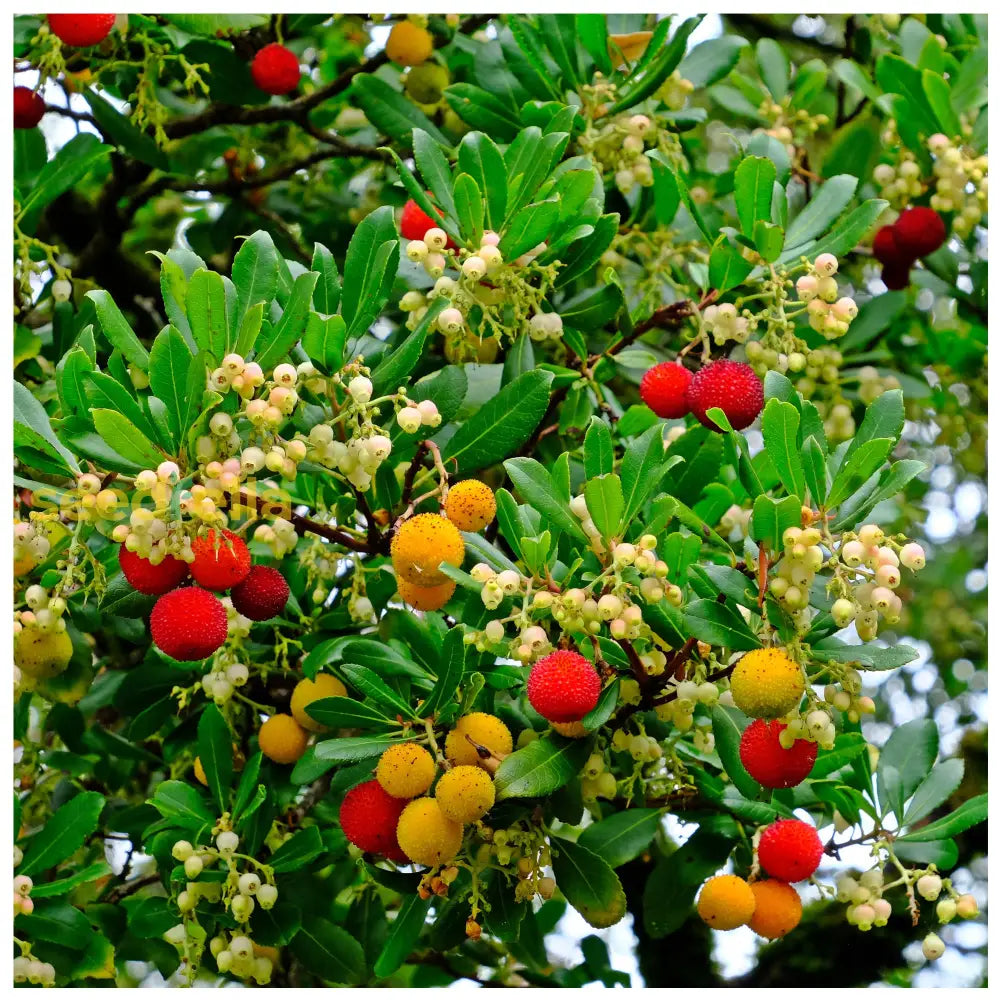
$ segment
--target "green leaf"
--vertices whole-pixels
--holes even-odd
[[[335,260],[330,250],[318,242],[314,244],[314,251],[310,269],[320,275],[313,297],[313,306],[320,312],[330,316],[336,313],[341,297],[341,283]]]
[[[62,895],[79,886],[90,882],[94,882],[110,874],[112,870],[106,861],[100,861],[90,865],[71,875],[43,883],[34,885],[31,891],[31,898],[35,900],[43,898],[50,898]]]
[[[391,206],[382,206],[371,213],[358,225],[348,247],[345,261],[341,312],[347,324],[349,341],[365,332],[381,311],[388,300],[398,267],[399,243]]]
[[[187,428],[182,422],[188,415],[187,378],[192,355],[182,334],[172,326],[166,326],[153,342],[150,356],[149,369],[150,386],[155,395],[165,403],[168,420],[175,442],[179,442]]]
[[[89,105],[97,126],[106,138],[111,140],[126,154],[148,165],[161,170],[169,170],[169,161],[152,136],[135,127],[128,117],[118,111],[93,88],[84,88],[82,95]]]
[[[873,102],[882,96],[879,88],[875,86],[866,70],[853,61],[846,59],[837,59],[832,66],[833,73],[837,78],[848,86],[858,91]]]
[[[664,461],[664,450],[661,424],[658,422],[646,430],[639,438],[626,446],[620,468],[624,503],[623,522],[627,524],[636,516],[669,467]]]
[[[350,95],[371,123],[405,148],[410,147],[412,131],[416,128],[423,130],[434,140],[447,148],[451,143],[426,115],[404,96],[379,77],[371,73],[359,73],[354,77],[350,90]]]
[[[824,455],[821,447],[814,436],[810,435],[803,441],[802,454],[802,467],[806,485],[813,502],[818,506],[825,506],[827,491],[827,469]]]
[[[986,820],[988,813],[988,795],[984,793],[967,800],[950,814],[900,838],[896,842],[916,843],[929,842],[952,837]]]
[[[912,843],[906,842],[904,837],[894,841],[894,852],[899,859],[923,866],[933,864],[937,866],[940,871],[946,871],[956,866],[959,858],[958,846],[953,839],[945,839],[923,842]]]
[[[862,754],[867,752],[867,742],[860,733],[846,732],[837,735],[833,749],[819,752],[815,763],[808,777],[815,780],[834,773]]]
[[[277,874],[305,870],[311,862],[325,853],[326,849],[318,826],[311,826],[299,831],[281,845],[267,861],[268,866]]]
[[[612,868],[604,858],[583,846],[561,838],[553,838],[553,871],[561,892],[571,904],[591,926],[599,928],[609,927],[619,922],[626,914],[626,897],[620,881]]]
[[[786,247],[795,248],[824,234],[850,202],[858,185],[858,178],[845,174],[832,177],[822,183],[815,195],[795,218],[789,227],[786,237]]]
[[[518,211],[506,225],[498,248],[506,260],[513,261],[522,254],[533,249],[545,240],[551,233],[559,218],[559,201],[555,199],[527,205]]]
[[[850,459],[863,445],[872,440],[882,438],[890,438],[894,444],[899,440],[904,424],[904,399],[902,390],[894,389],[882,393],[867,409],[863,420],[846,452],[842,465],[846,465]]]
[[[520,448],[528,439],[546,412],[553,375],[547,371],[536,369],[518,377],[487,402],[455,432],[441,451],[444,461],[457,460],[457,471],[463,475],[488,467]]]
[[[22,219],[21,228],[26,232],[32,232],[40,210],[78,183],[99,161],[109,159],[114,147],[102,144],[93,133],[80,133],[59,148],[54,157],[42,167],[31,189],[21,201],[20,210]]]
[[[484,200],[485,226],[498,232],[506,216],[508,179],[503,157],[496,145],[490,137],[479,131],[464,135],[458,151],[458,167],[473,179]]]
[[[217,706],[209,703],[201,714],[198,725],[198,752],[209,788],[220,814],[226,809],[228,801],[233,771],[233,740],[229,728]]]
[[[344,350],[346,342],[346,324],[340,315],[331,315],[324,317],[315,312],[310,312],[302,339],[302,347],[319,371],[328,374],[336,372],[344,364]]]
[[[341,672],[349,685],[364,694],[366,698],[387,709],[395,716],[397,713],[408,719],[416,718],[413,709],[405,699],[391,687],[373,670],[366,666],[345,662],[341,667]]]
[[[160,451],[125,417],[113,410],[101,408],[93,410],[91,414],[95,427],[100,435],[108,445],[126,459],[137,464],[142,468],[155,468],[164,460],[164,454]]]
[[[608,49],[608,36],[607,19],[604,14],[581,14],[576,15],[576,29],[580,42],[592,58],[597,69],[606,76],[610,76],[614,68],[611,61]]]
[[[902,816],[902,803],[909,798],[931,770],[938,753],[938,734],[936,724],[930,719],[916,719],[895,728],[881,751],[876,772],[877,777],[883,776],[886,768],[893,768],[898,772],[901,795],[899,802],[893,805],[898,819]]]
[[[614,712],[617,707],[620,688],[620,680],[616,677],[601,690],[597,704],[591,711],[587,713],[581,721],[587,732],[594,732],[604,725]]]
[[[155,438],[158,433],[136,399],[125,386],[110,375],[95,371],[84,375],[84,385],[86,398],[91,411],[100,408],[115,410],[132,423],[149,438]]]
[[[240,317],[244,315],[250,307],[258,303],[269,304],[277,292],[278,278],[278,254],[271,237],[266,231],[258,230],[245,240],[233,258],[232,279],[237,291]],[[335,311],[335,307],[326,311],[331,313]]]
[[[387,940],[373,967],[374,975],[382,979],[396,972],[413,950],[422,930],[431,905],[431,898],[424,900],[414,893],[405,897],[403,902],[391,925]]]
[[[295,279],[290,296],[279,321],[274,325],[267,343],[255,358],[256,362],[266,371],[272,368],[283,359],[301,338],[305,332],[309,317],[313,291],[318,281],[319,275],[311,271],[305,271]]]
[[[414,160],[422,178],[433,197],[450,217],[455,218],[455,205],[452,188],[453,184],[451,171],[441,145],[426,132],[418,127],[413,129],[413,140]],[[434,213],[428,212],[429,217],[434,218]],[[466,171],[475,176],[475,171]]]
[[[243,769],[234,799],[232,813],[234,820],[238,821],[243,818],[247,809],[257,792],[263,755],[258,751],[247,762]]]
[[[813,241],[805,243],[789,249],[789,243],[779,259],[778,263],[788,263],[804,255],[814,258],[821,253],[831,253],[839,257],[852,252],[856,246],[872,228],[889,203],[881,199],[869,199],[842,218],[828,234]]]
[[[748,650],[760,648],[761,644],[738,611],[712,600],[701,599],[689,602],[684,613],[684,622],[691,635],[714,646],[723,646],[733,650]]]
[[[709,284],[721,294],[741,284],[753,269],[753,265],[746,260],[739,252],[729,245],[727,238],[722,234],[712,248],[709,260]]]
[[[747,39],[729,34],[716,38],[709,39],[694,46],[686,55],[678,68],[682,78],[689,80],[698,89],[710,86],[727,76],[738,64],[742,50],[748,45]]]
[[[755,499],[750,527],[753,539],[759,543],[766,543],[773,552],[780,548],[784,532],[788,527],[797,526],[801,523],[801,503],[798,497],[787,497],[780,501],[776,501],[763,494]]]
[[[301,929],[290,942],[290,948],[293,954],[303,966],[324,981],[335,984],[358,985],[364,980],[366,968],[365,957],[362,947],[348,932],[331,921],[315,915],[308,915]]]
[[[237,14],[231,15],[209,14],[169,14],[163,16],[166,21],[188,34],[214,38],[243,33],[253,28],[258,28],[266,25],[269,19],[267,14]]]
[[[86,296],[93,304],[103,331],[111,345],[119,350],[129,362],[143,371],[147,370],[149,362],[149,355],[116,304],[107,291],[102,289],[87,292]]]
[[[739,747],[743,732],[751,721],[737,708],[716,704],[710,709],[716,749],[725,771],[734,785],[745,798],[750,799],[757,799],[761,790],[760,784],[752,778],[745,768],[739,754]]]
[[[393,720],[382,711],[370,704],[347,697],[338,696],[315,700],[304,709],[308,715],[329,728],[388,729],[393,725]]]
[[[586,478],[589,479],[612,472],[614,467],[614,448],[610,429],[605,421],[597,416],[593,416],[584,439],[584,469]]]
[[[522,499],[539,511],[551,526],[557,528],[582,542],[586,541],[586,536],[570,509],[567,501],[563,499],[553,482],[551,474],[542,464],[531,458],[519,457],[504,461],[504,467]]]
[[[53,430],[47,413],[42,405],[27,387],[15,380],[14,385],[14,430],[15,446],[20,438],[35,447],[43,450],[73,472],[79,474],[80,468],[74,455],[60,441]]]
[[[857,450],[853,448],[854,441],[845,456],[833,479],[826,502],[827,507],[836,507],[856,491],[882,466],[895,444],[891,438],[879,438],[865,441]]]
[[[858,663],[870,669],[877,670],[896,669],[917,658],[919,652],[910,646],[898,644],[891,647],[883,647],[867,644],[848,645],[840,640],[831,637],[811,646],[814,659],[844,663]]]
[[[430,305],[416,327],[391,354],[383,358],[372,373],[373,393],[376,397],[395,391],[405,383],[422,356],[426,339],[435,321],[442,311],[450,306],[450,300],[439,295]]]
[[[218,273],[200,267],[190,278],[186,298],[186,311],[192,334],[198,349],[210,355],[217,365],[227,352],[228,327],[225,288],[222,278]]]
[[[936,764],[916,789],[901,820],[900,826],[910,826],[924,818],[941,805],[958,789],[964,775],[964,761],[960,758],[953,758]]]
[[[514,752],[503,760],[496,772],[494,780],[497,802],[509,798],[530,798],[548,795],[562,787],[579,772],[590,753],[592,739],[567,739],[551,734],[541,738]]]
[[[907,459],[894,463],[883,471],[873,492],[859,504],[843,504],[837,517],[831,526],[834,530],[842,530],[846,527],[852,527],[863,519],[880,503],[896,496],[914,478],[928,467],[923,462]]]
[[[788,57],[778,42],[768,37],[763,37],[757,42],[756,53],[758,67],[763,81],[774,100],[780,103],[784,98],[788,91],[790,69]]]
[[[621,481],[617,475],[609,473],[588,479],[585,484],[584,493],[588,512],[595,525],[606,540],[619,537],[624,528],[622,518],[625,510]]]
[[[217,819],[214,809],[209,807],[198,790],[185,782],[177,780],[167,780],[158,785],[150,802],[161,814],[166,819],[174,820],[176,824],[192,830],[199,830],[206,827],[210,829]]]
[[[465,665],[465,647],[463,634],[461,628],[451,628],[446,634],[442,644],[436,682],[430,693],[417,710],[417,717],[428,718],[438,713],[451,702],[461,682]]]
[[[758,252],[765,262],[772,263],[777,260],[781,253],[785,242],[784,232],[780,225],[760,219],[754,224],[753,241]],[[783,219],[786,212],[785,194],[782,188],[776,183],[773,191],[779,200],[776,202],[772,201],[772,214],[776,214]]]
[[[746,236],[751,236],[756,222],[761,219],[769,221],[773,185],[776,178],[776,169],[773,161],[761,157],[751,156],[743,159],[736,170],[734,180],[734,193],[737,211],[742,231]]]
[[[460,173],[456,179],[454,189],[455,211],[464,243],[474,247],[482,238],[485,212],[482,195],[473,178],[468,173]]]
[[[447,87],[444,92],[445,100],[454,112],[466,123],[493,136],[501,142],[510,142],[520,129],[520,122],[515,112],[492,93],[469,83],[456,83]]]
[[[22,846],[24,857],[17,874],[30,876],[54,868],[74,854],[97,828],[106,801],[100,793],[87,791],[77,794],[48,816],[44,826]]]
[[[799,410],[794,404],[771,398],[764,407],[761,425],[766,451],[787,493],[798,498],[800,502],[805,497],[806,486],[802,458],[797,441],[800,421]]]
[[[74,414],[86,417],[88,408],[84,386],[83,375],[87,372],[94,370],[94,366],[86,352],[81,346],[74,346],[59,362],[56,369],[57,379],[57,388],[63,416]]]
[[[929,105],[923,88],[921,71],[910,63],[893,53],[886,53],[879,58],[876,67],[876,78],[885,91],[902,95],[905,99],[905,117],[912,120],[920,131],[928,135],[938,130],[938,123]]]
[[[316,757],[321,760],[327,760],[348,762],[364,760],[379,756],[389,747],[402,741],[398,738],[373,735],[369,736],[334,738],[316,743]]]
[[[614,869],[637,857],[647,848],[660,827],[662,814],[660,809],[634,808],[621,811],[588,826],[577,840],[577,844],[601,858]]]

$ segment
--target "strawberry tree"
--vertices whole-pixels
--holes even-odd
[[[438,986],[463,978],[493,986],[629,982],[603,931],[631,924],[646,985],[720,984],[708,958],[715,935],[740,931],[763,943],[757,969],[835,934],[853,951],[872,939],[905,981],[910,941],[929,963],[944,954],[954,923],[979,914],[967,871],[987,796],[926,701],[902,724],[888,697],[923,662],[967,725],[986,612],[967,582],[986,556],[931,530],[929,486],[982,484],[985,423],[986,40],[981,16],[832,15],[820,41],[781,18],[658,18],[639,15],[82,15],[16,17],[14,252],[14,982],[50,985]],[[546,941],[586,922],[581,962],[557,960]],[[862,958],[822,980],[869,984],[888,966]],[[706,966],[696,975],[663,964],[679,943]],[[961,638],[938,622],[962,611]]]

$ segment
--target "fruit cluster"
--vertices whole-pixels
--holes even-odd
[[[900,290],[909,283],[909,274],[916,261],[932,253],[943,245],[947,234],[944,221],[934,209],[922,206],[906,208],[892,225],[881,227],[875,235],[873,242],[873,254],[883,266],[882,279],[889,290]]]
[[[760,833],[756,859],[768,878],[746,880],[735,875],[718,875],[708,879],[702,887],[697,902],[697,911],[704,922],[715,930],[730,930],[747,925],[762,938],[775,939],[785,936],[798,925],[802,914],[801,900],[792,883],[808,879],[817,869],[823,854],[823,848],[815,828],[799,820],[777,820]]]
[[[708,415],[707,410],[714,408],[721,408],[733,430],[741,430],[751,425],[760,413],[764,403],[763,385],[751,367],[743,363],[722,359],[706,365],[693,375],[676,362],[664,362],[647,371],[640,385],[640,394],[643,400],[657,415],[667,418],[680,418],[691,412],[705,427],[716,432],[723,430]]]
[[[968,237],[988,209],[988,158],[987,154],[975,155],[958,139],[951,139],[938,132],[927,140],[928,147],[934,158],[933,172],[935,180],[935,190],[930,199],[930,208],[938,212],[953,212],[952,231],[963,239]]]

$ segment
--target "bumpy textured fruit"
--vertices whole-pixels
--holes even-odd
[[[383,752],[376,768],[376,778],[383,789],[395,798],[411,799],[424,794],[430,787],[436,774],[436,765],[433,757],[424,747],[413,743],[405,743],[392,746]]]
[[[601,690],[600,677],[593,665],[579,653],[566,650],[558,650],[540,659],[532,668],[527,683],[528,699],[534,709],[544,718],[551,722],[565,723],[579,721],[596,706]]]
[[[470,765],[461,765],[442,775],[435,789],[435,797],[445,817],[459,823],[469,823],[483,817],[495,803],[495,789],[490,776],[481,768]]]
[[[233,532],[224,529],[221,539],[213,529],[206,534],[195,539],[192,544],[195,557],[190,566],[191,575],[202,587],[218,591],[228,590],[242,582],[249,574],[251,565],[250,554],[245,542]]]
[[[815,762],[818,748],[816,743],[806,740],[796,740],[789,750],[781,746],[779,735],[787,726],[779,722],[756,719],[743,732],[739,748],[739,755],[744,767],[753,779],[768,788],[789,788],[797,785],[807,777]]]
[[[116,14],[49,14],[47,17],[49,28],[64,44],[77,47],[91,46],[100,42],[110,34],[116,18]]]
[[[686,398],[686,393],[693,376],[691,372],[682,365],[672,362],[663,362],[649,369],[642,378],[640,385],[640,395],[644,403],[661,418],[672,419],[683,417],[689,412],[690,408]]]
[[[148,595],[162,595],[173,589],[186,579],[189,571],[188,566],[184,561],[168,555],[157,565],[127,549],[124,545],[120,545],[118,555],[119,563],[125,577],[132,588],[141,593]]]
[[[30,88],[22,86],[18,86],[13,88],[13,122],[15,128],[24,129],[36,127],[45,113],[45,103],[41,96]]]
[[[387,57],[399,66],[416,66],[426,61],[432,54],[434,47],[433,40],[429,32],[408,20],[404,20],[394,25],[387,40],[385,48]]]
[[[513,747],[512,736],[507,726],[498,718],[490,714],[478,712],[463,716],[449,733],[445,743],[445,755],[452,765],[477,765],[481,761],[476,748],[469,740],[490,750],[494,755],[504,756],[510,753]]]
[[[817,870],[823,855],[823,847],[816,829],[811,825],[796,819],[778,820],[765,829],[761,836],[758,847],[758,857],[762,868],[772,877],[787,882],[794,882],[809,878]]]
[[[257,52],[251,65],[251,74],[256,85],[266,93],[274,95],[286,94],[298,86],[301,74],[298,57],[285,46],[275,43],[270,43]]]
[[[169,592],[158,599],[150,615],[150,631],[154,643],[160,650],[177,660],[184,661],[201,660],[211,655],[225,642],[228,632],[228,623],[226,609],[215,595],[199,587],[183,587]]]
[[[393,566],[399,576],[411,583],[426,587],[439,585],[450,579],[437,568],[443,561],[457,567],[461,566],[465,551],[464,542],[459,531],[453,523],[438,514],[426,513],[409,518],[401,524],[393,537],[390,548]]]
[[[805,684],[801,667],[788,658],[781,649],[762,649],[751,651],[740,659],[730,679],[731,692],[736,707],[752,718],[773,719],[785,715],[797,706],[804,692]]]
[[[734,430],[741,430],[751,425],[762,410],[764,403],[763,384],[749,365],[723,359],[703,367],[692,378],[686,393],[686,400],[690,410],[705,427],[718,432],[722,430],[706,415],[710,408],[721,408]]]
[[[396,830],[400,816],[408,804],[405,800],[393,798],[384,790],[375,778],[353,788],[346,795],[340,808],[339,816],[341,827],[348,840],[365,852],[382,855],[394,861],[404,862],[408,859],[402,852],[397,841]]]
[[[300,759],[306,750],[309,734],[291,715],[281,713],[272,716],[262,725],[258,735],[260,750],[267,757],[278,764],[291,764]]]
[[[936,211],[927,207],[918,206],[905,209],[894,224],[894,234],[897,242],[903,251],[912,258],[924,257],[938,249],[946,240],[946,229],[943,219]]]
[[[785,936],[799,924],[802,914],[802,905],[800,897],[794,887],[783,881],[769,879],[752,883],[750,887],[755,899],[755,909],[749,923],[750,929],[764,938],[773,939]]]
[[[578,739],[583,738],[590,734],[581,721],[564,723],[556,722],[552,723],[552,728],[561,735],[568,738]]]
[[[450,74],[446,68],[434,62],[426,62],[421,65],[410,70],[406,75],[404,81],[404,88],[406,92],[416,103],[426,105],[434,105],[442,100],[444,90],[450,82]]]
[[[423,611],[435,611],[441,609],[450,600],[454,593],[457,585],[454,580],[448,579],[444,583],[428,587],[412,584],[399,577],[397,584],[399,594],[403,601],[415,609]]]
[[[254,564],[242,582],[233,587],[231,594],[234,610],[255,622],[266,621],[280,614],[286,604],[290,593],[288,585],[282,574],[276,568]]]
[[[65,671],[72,656],[72,642],[67,632],[43,631],[36,626],[30,624],[23,627],[14,637],[14,662],[19,669],[32,678],[41,679],[51,678]]]
[[[456,484],[449,490],[445,505],[445,511],[450,521],[461,531],[474,532],[480,531],[494,519],[496,512],[496,503],[493,491],[485,484],[477,480],[471,479]]]
[[[326,698],[347,696],[346,686],[337,678],[328,674],[318,674],[314,680],[302,679],[293,690],[290,703],[290,710],[293,717],[300,726],[312,732],[327,732],[328,728],[315,720],[306,712],[306,707],[315,701]]]
[[[885,266],[897,266],[905,265],[908,269],[914,259],[899,243],[894,226],[883,226],[877,232],[874,238],[872,247],[874,257]]]
[[[703,886],[697,901],[697,911],[703,921],[715,930],[730,930],[745,925],[752,918],[756,904],[754,895],[746,880],[734,875],[720,875],[709,879]]]
[[[400,849],[413,862],[427,866],[436,866],[452,861],[462,846],[463,825],[445,816],[436,798],[424,797],[409,802],[400,816],[396,831]]]

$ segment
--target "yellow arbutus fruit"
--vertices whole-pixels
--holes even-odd
[[[434,46],[432,37],[428,31],[409,20],[404,20],[393,26],[386,43],[385,49],[387,57],[399,66],[417,66],[426,61],[433,52]]]
[[[397,840],[402,851],[412,862],[427,866],[436,866],[452,861],[462,846],[463,825],[445,816],[435,798],[423,797],[410,802],[401,813],[397,828]]]
[[[734,875],[720,875],[709,879],[702,887],[697,903],[697,911],[702,920],[712,928],[718,930],[731,930],[747,924],[753,916],[756,904],[755,896],[749,884],[743,879]]]
[[[312,680],[302,679],[293,690],[290,705],[292,717],[302,727],[312,732],[326,732],[330,729],[312,718],[306,710],[309,705],[316,701],[327,698],[347,696],[346,686],[337,678],[328,674],[319,674]]]
[[[399,595],[403,601],[415,609],[423,611],[435,611],[441,609],[450,600],[456,589],[456,581],[449,579],[441,584],[433,586],[421,586],[410,583],[400,577],[397,581]]]
[[[653,35],[652,31],[641,31],[625,34],[608,35],[608,48],[613,66],[617,69],[627,63],[633,63],[641,57],[646,50]]]
[[[66,631],[44,630],[33,624],[27,624],[14,637],[14,663],[28,676],[37,679],[51,678],[65,671],[72,657],[72,641]]]
[[[734,703],[741,711],[752,718],[774,719],[782,717],[797,707],[805,690],[805,681],[801,667],[787,656],[783,650],[773,648],[750,651],[739,660],[730,679],[730,687]]]
[[[488,773],[481,768],[470,765],[459,765],[442,776],[435,789],[435,796],[442,812],[447,818],[460,823],[468,823],[483,817],[495,803],[495,791],[492,780]]]
[[[299,760],[305,752],[309,737],[309,732],[299,725],[292,716],[283,713],[271,716],[261,727],[258,737],[261,752],[272,761],[281,764],[292,764]]]
[[[464,542],[458,529],[454,524],[439,514],[425,513],[410,518],[401,524],[392,539],[390,550],[393,566],[398,576],[410,583],[424,587],[435,586],[445,583],[449,578],[438,568],[442,561],[457,567],[461,566],[465,551]]]
[[[802,903],[796,889],[788,883],[774,879],[753,882],[750,887],[756,900],[753,915],[749,922],[750,929],[762,937],[770,939],[782,938],[799,924],[802,914]]]
[[[423,747],[414,743],[402,743],[390,747],[384,751],[379,760],[376,770],[376,778],[384,791],[396,798],[414,798],[426,792],[433,782],[436,772],[436,764],[430,753]]]
[[[498,718],[490,714],[478,712],[463,716],[447,736],[445,744],[445,755],[452,765],[478,765],[481,759],[475,745],[483,746],[495,756],[502,757],[510,753],[513,747],[512,736],[507,726]]]
[[[444,506],[449,520],[462,531],[479,532],[492,521],[496,514],[496,501],[493,491],[485,484],[478,480],[470,479],[458,483],[449,489]]]

